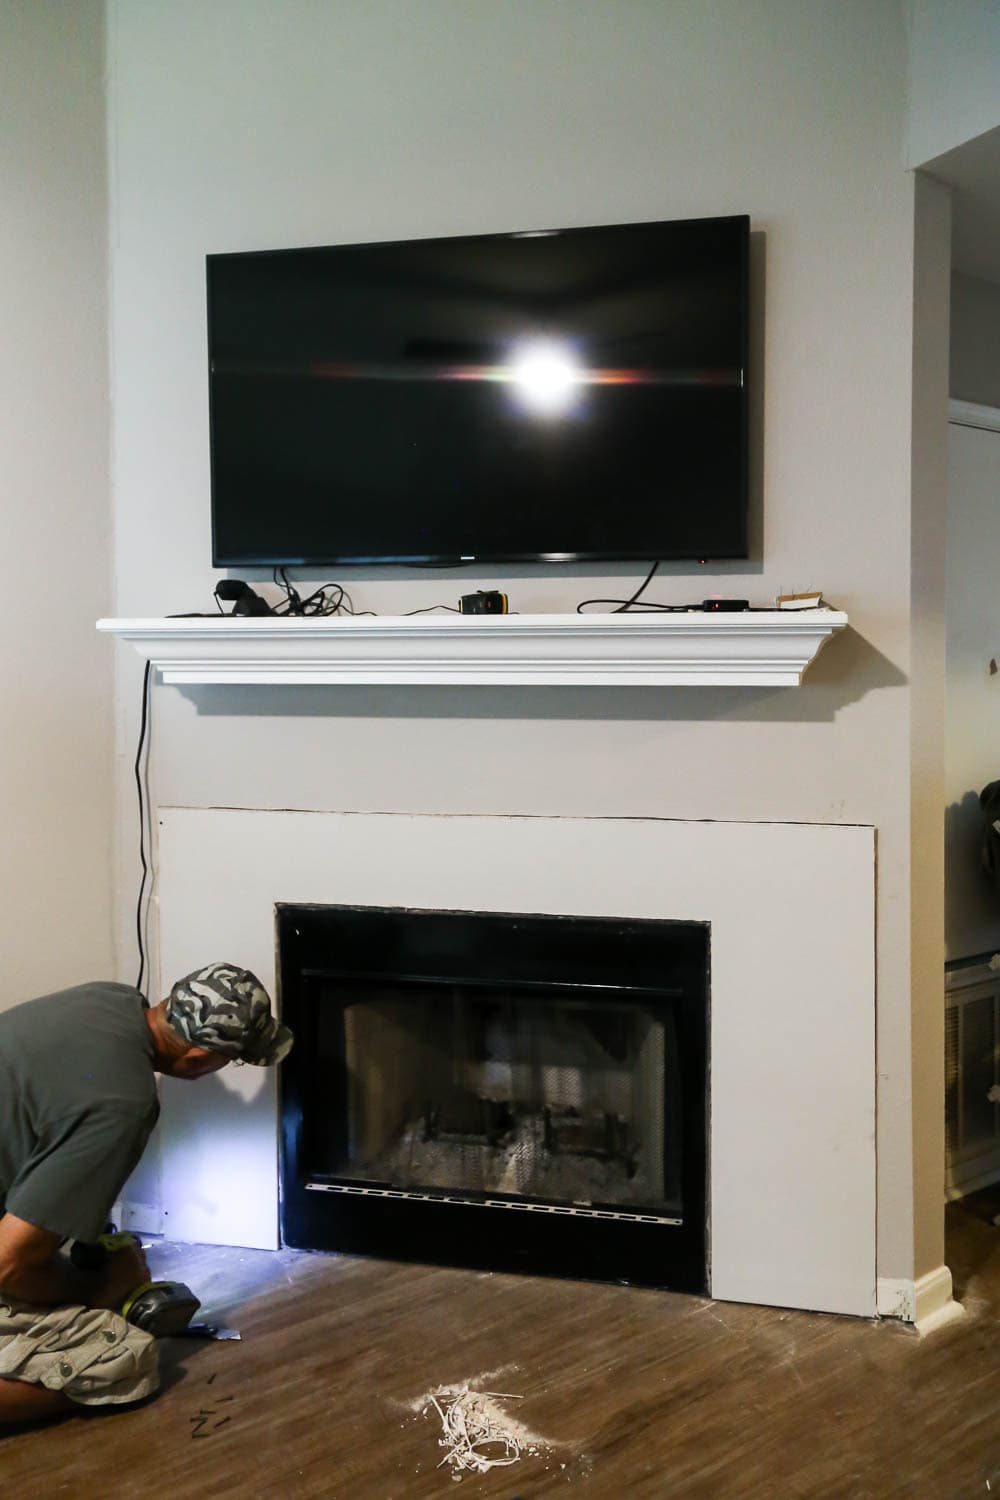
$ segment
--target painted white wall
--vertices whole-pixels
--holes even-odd
[[[110,601],[111,573],[107,340],[107,179],[105,154],[104,17],[100,0],[10,0],[0,8],[0,495],[4,548],[0,681],[4,726],[0,741],[0,815],[5,853],[0,863],[0,1008],[82,979],[108,977],[112,966],[111,842],[113,822],[112,663],[102,642],[94,640],[93,619]]]
[[[1000,284],[956,274],[951,281],[951,329],[950,396],[955,399],[1000,408]]]
[[[991,672],[990,663],[1000,661],[1000,601],[995,564],[1000,555],[1000,433],[952,424],[950,431],[950,487],[948,512],[946,813],[945,817],[947,957],[954,960],[1000,949],[1000,892],[984,876],[979,865],[983,823],[977,795],[988,782],[1000,779],[1000,674]]]
[[[1000,125],[1000,0],[909,0],[910,79],[909,164],[917,168],[950,150]]]
[[[829,647],[799,690],[556,691],[455,689],[157,690],[153,776],[160,803],[426,812],[501,812],[868,823],[878,828],[880,1275],[911,1277],[939,1264],[915,1266],[914,1123],[929,1114],[913,1091],[912,1010],[911,918],[941,933],[932,893],[911,887],[911,822],[927,818],[926,798],[910,805],[911,677],[922,669],[911,648],[911,429],[915,211],[913,179],[903,170],[907,76],[904,6],[855,0],[816,9],[793,0],[666,7],[654,0],[609,7],[603,0],[515,0],[497,7],[456,0],[287,3],[113,0],[110,11],[114,277],[116,614],[137,616],[211,607],[204,283],[206,251],[749,212],[754,236],[755,560],[745,565],[667,567],[652,596],[677,603],[717,589],[766,602],[778,591],[818,587],[851,617],[852,630]],[[398,613],[485,584],[506,587],[521,611],[570,610],[579,598],[637,583],[638,568],[560,572],[513,567],[490,577],[355,569],[347,579],[359,607]],[[132,973],[133,795],[123,758],[119,782],[125,855],[120,867],[120,972]],[[123,653],[120,755],[128,755],[137,727],[139,663]],[[931,1183],[917,1209],[941,1247],[940,1188]],[[927,1075],[942,1068],[931,1038]]]

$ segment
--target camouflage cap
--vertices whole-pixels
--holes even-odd
[[[173,985],[166,1003],[166,1019],[173,1030],[191,1045],[224,1054],[236,1060],[260,1066],[272,1065],[281,1061],[291,1049],[294,1039],[290,1030],[278,1022],[271,1012],[271,1004],[267,992],[253,973],[227,963],[214,963],[189,974]]]

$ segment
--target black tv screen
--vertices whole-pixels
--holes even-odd
[[[736,217],[208,256],[207,260],[214,563],[218,566],[600,559],[716,559],[746,557],[748,218]]]

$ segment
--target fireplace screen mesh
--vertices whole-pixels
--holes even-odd
[[[507,986],[392,984],[330,989],[319,1009],[318,1042],[330,1088],[312,1114],[312,1168],[314,1177],[383,1189],[524,1200],[672,1216],[680,1212],[680,1103],[673,1016],[669,1003],[639,996],[542,987],[523,993]]]

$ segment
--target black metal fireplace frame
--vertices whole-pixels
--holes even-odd
[[[294,1248],[325,1250],[428,1263],[646,1285],[699,1293],[708,1289],[707,1207],[709,928],[704,923],[375,907],[280,904],[275,908],[282,1017],[297,1034],[297,1044],[280,1071],[281,1243]],[[337,980],[406,979],[458,984],[471,981],[518,985],[578,982],[586,971],[586,989],[663,996],[671,1003],[681,1060],[682,1223],[617,1214],[577,1216],[571,1209],[535,1210],[445,1201],[443,1195],[372,1194],[348,1187],[336,1191],[310,1168],[303,1119],[315,1050],[311,1037],[322,990]],[[545,954],[546,972],[538,982],[538,953]]]

